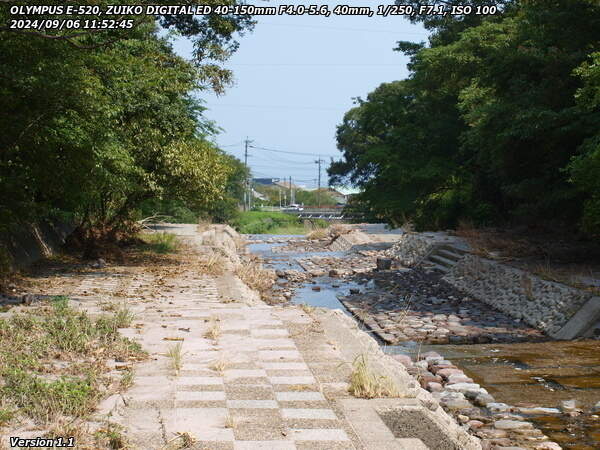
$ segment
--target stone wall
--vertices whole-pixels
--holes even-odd
[[[551,335],[555,335],[572,316],[591,298],[591,294],[565,285],[545,280],[519,269],[473,255],[466,255],[451,269],[444,279],[455,286],[483,302]]]

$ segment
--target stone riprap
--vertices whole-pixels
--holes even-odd
[[[364,284],[366,289],[340,298],[341,302],[378,337],[389,344],[395,344],[405,341],[414,341],[433,344],[444,344],[530,341],[543,339],[544,335],[540,331],[512,318],[503,312],[492,309],[487,305],[465,294],[445,281],[440,273],[426,269],[416,268],[392,272],[372,272],[359,275],[358,282]]]
[[[449,272],[444,279],[470,295],[493,307],[527,323],[541,330],[550,335],[557,333],[568,320],[591,298],[591,294],[565,285],[545,280],[519,269],[473,255],[466,255]]]
[[[556,443],[551,441],[528,420],[537,416],[555,416],[565,413],[557,408],[541,408],[534,405],[526,406],[513,406],[498,402],[482,387],[451,362],[436,352],[425,352],[415,360],[406,355],[394,355],[395,359],[403,364],[411,374],[417,378],[423,388],[428,390],[444,409],[473,434],[481,439],[482,448],[515,448],[547,450],[562,448]]]

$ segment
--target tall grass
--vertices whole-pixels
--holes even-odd
[[[146,250],[161,254],[171,253],[175,253],[180,249],[181,244],[177,236],[171,233],[161,232],[156,233],[144,233],[139,236],[144,243],[142,247]]]
[[[300,219],[293,215],[279,212],[248,211],[241,214],[232,222],[232,226],[239,232],[245,234],[305,234],[307,230]]]

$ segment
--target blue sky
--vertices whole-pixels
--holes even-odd
[[[234,71],[235,84],[221,96],[205,93],[201,95],[209,110],[204,114],[224,130],[215,140],[223,149],[243,160],[243,141],[247,136],[255,146],[269,149],[320,155],[326,162],[322,167],[322,180],[326,185],[327,176],[325,170],[331,158],[339,159],[340,153],[336,148],[335,131],[345,112],[353,106],[353,97],[364,97],[381,83],[405,78],[408,73],[406,67],[408,60],[403,54],[393,51],[397,40],[425,41],[428,33],[419,25],[414,25],[402,17],[379,17],[335,16],[330,17],[292,16],[275,16],[255,17],[258,22],[254,31],[240,38],[240,48],[224,66]],[[252,148],[248,162],[255,177],[292,177],[295,184],[314,186],[317,175],[316,156],[286,154]],[[330,11],[338,4],[362,6],[370,4],[362,0],[346,0],[342,2],[317,2],[330,5]],[[180,41],[174,46],[181,55],[189,58],[191,46],[188,42]],[[251,2],[256,5],[268,5],[290,4],[290,1],[274,0],[270,2]]]

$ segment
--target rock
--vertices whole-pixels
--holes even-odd
[[[443,391],[443,387],[440,383],[431,381],[427,383],[426,388],[429,392],[439,392]]]
[[[534,415],[543,415],[556,414],[560,414],[560,410],[556,408],[538,407],[517,407],[518,411],[523,414]]]
[[[36,302],[37,302],[38,298],[33,294],[24,294],[21,299],[21,303],[28,306]]]
[[[452,400],[443,401],[443,407],[444,405],[447,409],[454,410],[461,410],[470,407],[471,405],[468,400],[464,399],[450,399]]]
[[[507,436],[507,432],[505,430],[485,428],[480,428],[477,432],[476,434],[478,437],[490,439],[498,439],[503,438]]]
[[[502,430],[515,430],[519,429],[532,428],[533,426],[531,423],[522,421],[514,420],[503,420],[505,419],[494,422],[494,428]]]
[[[562,411],[566,413],[568,412],[572,412],[576,410],[577,410],[577,402],[574,398],[570,400],[566,400],[561,402],[561,406],[560,407]]]
[[[446,379],[451,375],[456,374],[464,375],[464,372],[463,372],[459,369],[446,368],[440,370],[436,372],[436,374],[441,376]]]
[[[356,288],[350,288],[349,292],[351,293],[349,294],[359,294],[360,292],[360,290]]]
[[[535,450],[561,450],[562,448],[560,445],[555,442],[550,441],[548,442],[541,443],[535,446]]]
[[[335,269],[331,269],[329,272],[329,277],[339,277],[340,275],[339,271]]]
[[[378,257],[376,261],[376,266],[378,270],[391,270],[392,260],[391,258],[386,258]]]
[[[469,420],[467,423],[468,426],[472,429],[476,429],[480,428],[484,426],[484,423],[480,421],[476,420]]]
[[[460,414],[456,417],[458,421],[458,422],[462,424],[467,423],[469,421],[469,417],[461,414]]]
[[[415,366],[426,370],[428,368],[428,364],[427,361],[425,361],[421,360],[423,361],[418,361],[413,365]]]
[[[451,385],[461,383],[473,383],[473,380],[465,375],[455,374],[454,374],[448,377],[447,385]]]
[[[598,402],[592,407],[591,412],[596,413],[596,412],[600,412],[600,401]]]
[[[422,354],[421,353],[420,359],[424,359],[426,360],[429,358],[433,358],[443,360],[444,358],[438,353],[434,351],[429,351]]]
[[[100,258],[90,264],[90,267],[96,269],[100,269],[106,267],[106,262],[104,259]]]
[[[312,289],[314,291],[319,291],[322,289],[318,286],[313,286]]]
[[[459,392],[464,393],[470,391],[479,391],[481,387],[479,384],[473,383],[455,383],[457,384],[447,385],[446,384],[445,389],[454,392]]]
[[[411,356],[398,354],[397,355],[393,355],[392,358],[401,363],[406,367],[413,367],[413,363],[410,357]]]
[[[488,403],[485,405],[490,411],[495,412],[505,412],[510,411],[511,407],[505,403],[501,403],[491,402],[492,403]],[[479,396],[475,399],[479,398]]]

